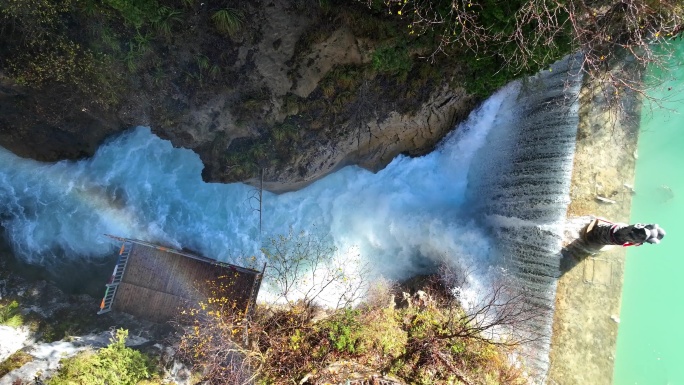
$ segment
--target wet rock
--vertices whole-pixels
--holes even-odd
[[[15,328],[7,326],[0,326],[0,362],[4,361],[5,359],[31,342],[30,333],[28,328],[24,327]]]

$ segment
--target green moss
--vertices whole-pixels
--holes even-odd
[[[10,372],[16,369],[20,368],[27,363],[33,361],[33,357],[27,353],[21,350],[14,353],[4,360],[0,365],[0,378],[1,378]]]
[[[94,312],[87,310],[80,311],[72,308],[67,308],[56,311],[49,319],[45,319],[35,313],[29,313],[26,318],[26,323],[29,324],[31,329],[41,341],[50,342],[58,341],[73,336],[87,333],[102,327],[101,321]]]
[[[0,302],[0,324],[12,327],[18,327],[24,324],[24,320],[21,314],[21,310],[19,304],[15,299],[10,301],[4,301]]]

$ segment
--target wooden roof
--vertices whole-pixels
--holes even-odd
[[[263,272],[230,264],[221,263],[204,257],[138,240],[112,237],[123,242],[127,249],[128,255],[120,282],[116,282],[115,292],[111,309],[124,312],[155,322],[162,323],[176,318],[182,308],[193,306],[210,295],[208,282],[221,280],[223,289],[221,296],[230,298],[238,309],[248,311],[254,306],[260,285]],[[114,286],[110,283],[108,287]]]

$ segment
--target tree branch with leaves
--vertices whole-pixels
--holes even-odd
[[[639,69],[649,65],[664,65],[671,52],[669,43],[684,30],[684,8],[679,0],[605,0],[601,1],[581,0],[520,0],[508,1],[486,0],[384,0],[384,4],[392,13],[408,21],[409,34],[433,36],[436,45],[429,59],[440,53],[452,54],[464,49],[472,53],[476,59],[468,64],[476,67],[479,60],[489,66],[499,66],[495,70],[518,75],[532,74],[572,52],[581,52],[583,56],[582,71],[608,95],[628,91],[644,95],[644,91],[649,85],[633,70],[615,69],[616,63],[629,56]],[[371,0],[370,5],[378,2]]]

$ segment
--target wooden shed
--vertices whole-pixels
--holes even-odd
[[[244,309],[246,315],[254,306],[264,272],[256,270],[219,262],[208,258],[138,240],[109,236],[122,242],[117,263],[109,281],[98,314],[102,314],[112,310],[122,311],[154,322],[163,323],[175,318],[179,313],[179,309],[189,305],[193,306],[209,296],[207,282],[220,280],[224,283],[221,295],[232,299],[238,309]]]

